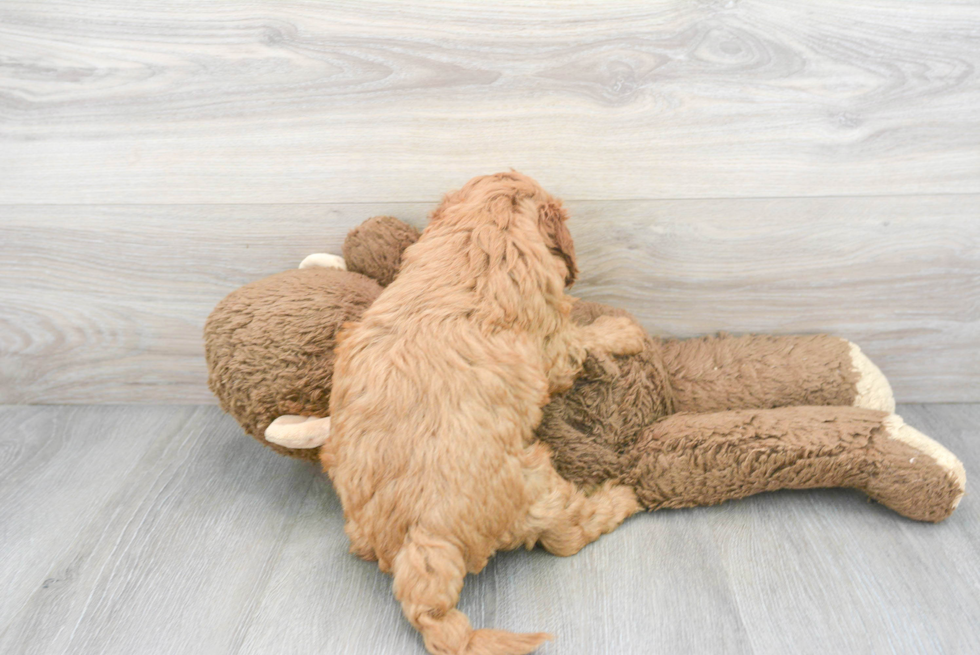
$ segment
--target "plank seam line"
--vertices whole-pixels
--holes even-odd
[[[317,206],[350,205],[415,204],[435,204],[439,199],[403,199],[393,200],[337,201],[307,202],[158,202],[150,203],[0,203],[0,207],[10,208],[33,207],[196,207],[223,206]],[[940,192],[934,193],[883,194],[768,196],[701,196],[667,197],[594,198],[563,197],[564,202],[648,202],[741,200],[808,200],[831,199],[960,197],[980,196],[980,192]]]

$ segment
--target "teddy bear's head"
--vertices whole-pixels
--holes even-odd
[[[347,271],[328,265],[288,270],[251,283],[232,292],[216,306],[204,326],[205,350],[209,373],[209,385],[222,405],[250,435],[283,454],[315,460],[316,450],[293,450],[265,442],[264,431],[271,421],[282,415],[327,416],[328,412],[337,332],[345,322],[359,320],[384,287],[396,277],[404,249],[419,238],[419,232],[396,218],[383,216],[370,219],[349,232],[343,247]]]
[[[404,250],[417,241],[420,235],[419,231],[396,218],[389,216],[378,216],[369,219],[349,232],[343,245],[343,256],[348,270],[372,278],[382,286],[386,286],[394,280],[398,272]]]

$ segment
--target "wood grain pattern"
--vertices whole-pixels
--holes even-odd
[[[153,440],[133,438],[133,433],[164,435],[176,433],[185,424],[190,411],[185,408],[151,411],[130,410],[115,413],[116,429],[100,439],[100,431],[106,416],[90,408],[21,408],[0,408],[0,541],[4,555],[0,560],[0,587],[4,590],[0,604],[0,626],[6,626],[17,611],[35,595],[56,596],[59,589],[75,580],[84,562],[80,559],[68,561],[61,571],[51,570],[52,562],[77,543],[79,537],[105,506],[118,502],[128,476],[151,446]]]
[[[873,3],[821,0],[792,3],[756,0],[555,3],[548,0],[527,0],[502,7],[461,1],[315,2],[298,0],[249,2],[49,1],[5,1],[0,9],[0,203],[180,203],[433,201],[471,176],[512,166],[524,170],[567,199],[818,196],[980,192],[980,11],[974,1],[892,0]]]
[[[630,309],[653,334],[687,336],[719,331],[779,333],[830,332],[855,340],[883,368],[901,401],[980,401],[980,225],[977,221],[978,195],[898,198],[569,202],[582,272],[575,294]],[[0,398],[8,403],[214,402],[207,389],[201,334],[205,317],[222,297],[244,283],[294,266],[312,251],[338,252],[346,231],[373,214],[393,214],[422,227],[429,204],[367,204],[344,205],[228,206],[20,206],[8,209],[0,254]]]
[[[0,582],[0,652],[12,655],[32,653],[168,654],[176,652],[389,655],[425,652],[391,595],[390,578],[348,553],[340,504],[327,479],[309,464],[281,458],[255,443],[215,407],[0,407]],[[537,652],[636,655],[651,653],[815,654],[834,653],[971,653],[980,650],[974,619],[980,614],[980,503],[969,493],[951,518],[938,525],[914,523],[847,490],[770,493],[712,508],[661,511],[636,517],[571,558],[555,558],[539,550],[499,554],[482,574],[468,577],[461,604],[476,626],[550,630],[558,638]],[[980,467],[980,405],[899,406],[908,423],[938,439],[961,457],[970,476]]]
[[[39,514],[46,520],[25,528],[16,541],[3,541],[5,567],[14,568],[22,556],[40,560],[29,570],[17,569],[20,584],[0,604],[5,619],[0,630],[0,653],[36,653],[234,652],[256,601],[289,533],[291,523],[311,484],[310,466],[305,474],[291,475],[296,462],[256,456],[256,450],[214,408],[85,408],[75,411],[54,407],[41,413],[71,420],[62,428],[70,445],[92,449],[81,457],[65,459],[71,452],[49,454],[42,471],[29,471],[30,486],[9,484],[1,490],[5,515],[16,524],[28,523]],[[16,441],[35,458],[45,454],[46,426],[35,424],[14,434]],[[28,410],[17,408],[3,410],[5,422],[16,427]],[[54,474],[75,464],[67,477]]]
[[[310,251],[338,250],[348,229],[378,211],[371,205],[339,208],[312,206],[205,206],[13,207],[5,217],[5,238],[0,243],[0,304],[0,399],[8,402],[212,402],[206,386],[202,333],[205,318],[223,296],[244,283],[297,265]]]
[[[721,561],[727,570],[747,629],[753,634],[756,652],[946,653],[971,652],[979,647],[980,636],[968,626],[980,610],[980,567],[980,548],[976,539],[979,524],[976,503],[965,499],[960,507],[968,510],[959,520],[934,526],[895,519],[887,509],[835,491],[781,492],[721,514],[713,525]],[[980,408],[973,406],[900,406],[898,410],[907,422],[939,440],[961,458],[970,476],[979,466],[977,428],[980,422]],[[956,578],[956,588],[975,590],[949,606],[948,580]],[[773,520],[776,503],[780,503],[779,520]],[[890,535],[888,544],[873,535]],[[812,611],[799,607],[803,598]],[[813,539],[816,534],[828,535],[828,539]]]
[[[859,344],[887,375],[900,402],[976,401],[980,390],[980,293],[980,198],[952,197],[666,201],[655,203],[582,203],[576,207],[584,234],[576,233],[583,273],[579,295],[629,309],[653,333],[686,337],[713,332],[793,334],[823,332],[845,337]]]

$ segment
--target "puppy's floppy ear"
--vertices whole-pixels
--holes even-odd
[[[548,202],[541,205],[539,209],[539,228],[546,239],[553,254],[562,258],[566,264],[567,272],[565,281],[566,287],[572,286],[577,278],[578,270],[573,241],[571,235],[566,226],[567,215],[559,202]]]

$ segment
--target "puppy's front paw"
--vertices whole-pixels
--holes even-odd
[[[640,353],[644,348],[647,335],[644,329],[631,319],[626,317],[601,316],[590,326],[595,338],[595,346],[614,355],[630,355]]]

